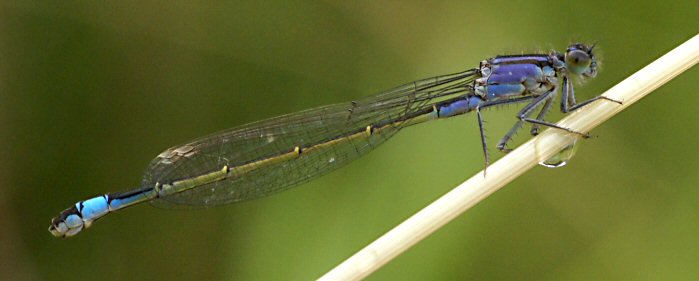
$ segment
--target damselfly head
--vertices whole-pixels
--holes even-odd
[[[584,44],[576,43],[569,46],[565,54],[565,62],[568,72],[586,77],[593,78],[597,75],[597,62],[595,57],[593,53],[594,44],[589,46]]]

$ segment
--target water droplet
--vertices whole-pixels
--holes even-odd
[[[556,154],[550,158],[544,161],[539,162],[539,165],[549,168],[556,168],[565,166],[575,154],[578,148],[578,142],[579,138],[575,137],[572,142],[572,143],[561,150]]]

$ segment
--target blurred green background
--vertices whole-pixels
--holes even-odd
[[[0,280],[307,280],[316,278],[482,168],[482,159],[474,115],[408,128],[369,155],[328,176],[268,198],[206,210],[176,211],[140,206],[112,215],[73,239],[56,239],[46,231],[51,218],[78,200],[99,194],[137,187],[146,164],[162,150],[206,134],[264,118],[318,106],[362,98],[403,83],[478,66],[479,60],[496,55],[565,48],[571,41],[598,42],[603,67],[597,78],[575,89],[580,100],[597,95],[698,32],[697,1],[667,3],[660,1],[552,1],[439,2],[407,1],[280,1],[229,3],[114,1],[55,2],[1,1],[0,10],[0,155]],[[368,280],[695,280],[699,278],[699,168],[697,153],[699,68],[693,68],[596,129],[569,165],[560,169],[535,168],[370,276]],[[512,124],[517,107],[485,113],[491,149]],[[529,138],[526,133],[519,133],[517,144]]]

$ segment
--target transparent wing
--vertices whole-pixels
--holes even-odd
[[[470,85],[478,73],[474,68],[467,71],[420,80],[387,91],[379,95],[348,103],[330,105],[277,117],[252,123],[204,137],[183,145],[171,148],[162,153],[151,162],[142,181],[142,187],[151,187],[158,183],[166,183],[198,176],[220,170],[225,166],[231,167],[232,175],[223,180],[206,184],[153,201],[155,205],[169,207],[173,205],[211,206],[259,198],[294,186],[330,172],[363,155],[389,138],[405,125],[400,121],[440,101],[460,95],[471,90]],[[301,149],[314,147],[289,160],[280,156],[294,151],[297,147]],[[378,124],[383,124],[380,130],[364,136],[358,133]],[[236,172],[235,167],[247,167],[244,171]]]

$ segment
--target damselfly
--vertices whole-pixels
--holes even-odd
[[[578,134],[585,135],[543,120],[550,109],[559,90],[559,78],[562,85],[561,111],[565,113],[605,97],[599,96],[576,104],[572,83],[569,77],[594,78],[597,72],[597,65],[592,46],[573,44],[563,53],[499,56],[481,61],[479,68],[412,82],[374,96],[351,102],[325,106],[252,123],[210,135],[164,151],[151,162],[145,173],[140,188],[126,192],[110,193],[79,202],[53,218],[49,231],[56,237],[71,237],[108,213],[144,202],[165,206],[180,205],[209,206],[225,204],[258,198],[287,189],[332,171],[367,153],[405,127],[427,121],[460,115],[472,111],[476,112],[486,167],[489,160],[481,110],[498,105],[518,103],[527,103],[517,114],[517,122],[496,145],[499,150],[506,152],[508,142],[525,122],[532,123],[532,135],[538,134],[539,126],[547,126]]]

